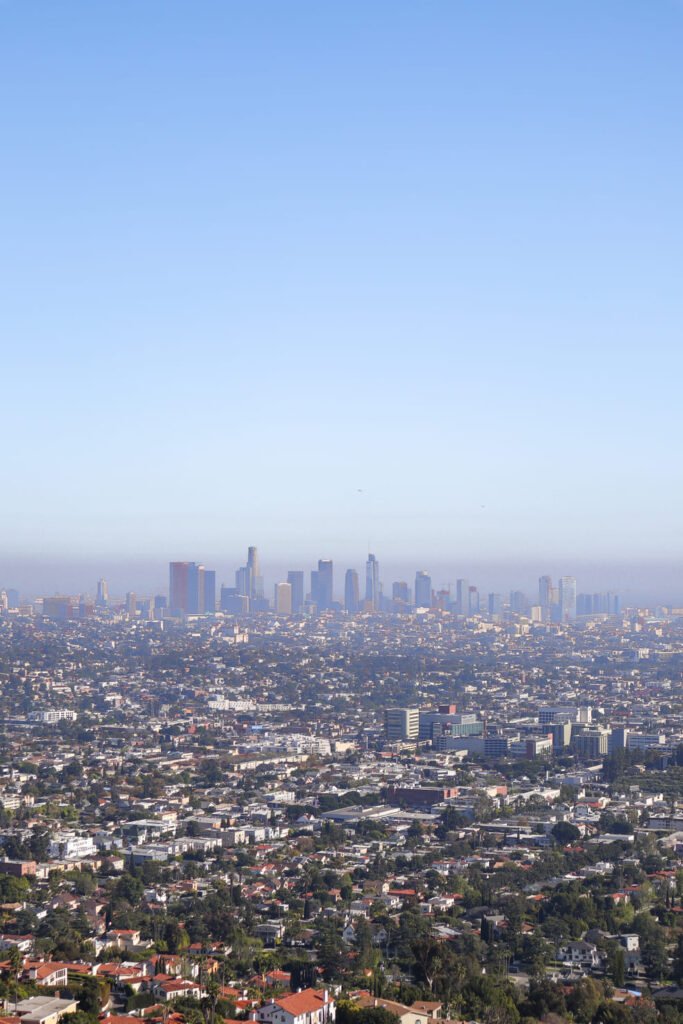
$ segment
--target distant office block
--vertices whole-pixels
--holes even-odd
[[[107,581],[103,578],[99,578],[97,585],[97,594],[95,603],[98,608],[102,609],[107,607],[109,602],[108,588]]]
[[[216,589],[215,572],[211,570],[206,570],[204,566],[193,562],[170,562],[169,605],[173,614],[201,614],[206,612],[213,613],[216,609]]]
[[[419,608],[427,608],[431,607],[432,601],[432,581],[430,576],[425,570],[416,572],[415,583],[415,605]]]
[[[333,561],[322,559],[318,561],[318,569],[311,572],[311,599],[315,604],[318,611],[323,611],[328,610],[332,607],[333,599]]]
[[[366,563],[366,592],[365,596],[366,604],[370,609],[375,611],[379,610],[380,602],[379,564],[374,554],[370,553]]]
[[[73,598],[59,595],[51,597],[47,597],[43,599],[42,613],[45,618],[49,618],[57,620],[65,620],[76,617],[78,604]]]
[[[513,591],[510,593],[509,604],[511,614],[525,616],[529,614],[529,604],[526,595],[520,591]]]
[[[469,584],[468,579],[457,579],[456,586],[456,610],[459,615],[467,616],[469,613]]]
[[[552,590],[553,592],[552,578],[547,575],[539,577],[539,605],[548,618],[552,602]]]
[[[620,610],[620,601],[619,596],[610,592],[604,593],[584,593],[578,594],[576,601],[576,612],[578,616],[597,615],[618,615]]]
[[[171,562],[169,568],[170,575],[169,588],[169,603],[170,609],[174,612],[183,612],[187,611],[189,599],[189,582],[190,568],[195,564],[188,562]]]
[[[360,606],[359,583],[359,579],[358,572],[352,569],[347,569],[345,576],[345,587],[344,602],[345,610],[350,614],[354,614],[358,611]]]
[[[597,759],[608,754],[609,736],[608,730],[585,730],[572,736],[572,744],[577,756],[587,759]]]
[[[554,749],[563,749],[567,747],[571,744],[572,732],[572,723],[568,722],[557,722],[552,726],[553,746]]]
[[[417,740],[419,734],[420,718],[419,708],[392,708],[385,710],[385,732],[388,740],[392,741],[409,740]]]
[[[248,596],[255,601],[264,598],[263,579],[261,574],[258,550],[256,546],[250,546],[248,549],[247,567],[249,571],[250,583],[250,591]]]
[[[283,582],[275,584],[274,589],[274,609],[276,614],[281,615],[291,615],[292,611],[292,587],[290,583]]]
[[[559,582],[559,593],[560,621],[564,623],[572,621],[576,618],[577,607],[576,592],[576,579],[572,577],[567,576],[561,578]]]
[[[290,585],[292,590],[292,613],[297,615],[302,613],[304,606],[305,595],[304,580],[304,572],[300,570],[289,570],[287,577],[287,581]]]
[[[333,601],[333,564],[332,560],[325,559],[318,562],[318,590],[319,594],[318,607],[322,610],[328,610],[332,607]]]
[[[203,579],[202,612],[212,614],[216,612],[216,574],[214,570],[204,570]]]

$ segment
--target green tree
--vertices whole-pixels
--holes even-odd
[[[98,1024],[98,1018],[96,1014],[87,1013],[81,1010],[78,1010],[71,1014],[64,1014],[59,1019],[59,1024]]]
[[[336,1024],[398,1024],[400,1018],[383,1007],[361,1007],[346,999],[340,999],[336,1008]]]
[[[81,986],[78,1004],[80,1010],[87,1014],[96,1016],[100,1011],[106,1000],[105,993],[96,976],[86,976]]]
[[[590,1024],[594,1017],[604,997],[603,989],[594,978],[586,977],[577,981],[567,999],[567,1007],[573,1014],[578,1024]]]
[[[579,829],[574,825],[569,822],[563,821],[559,821],[553,827],[551,831],[552,835],[560,845],[565,846],[569,845],[579,839],[581,834]]]
[[[618,942],[610,942],[607,946],[607,967],[610,978],[616,987],[623,987],[625,980],[625,957],[623,948]]]

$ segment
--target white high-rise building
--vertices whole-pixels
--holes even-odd
[[[385,710],[385,730],[387,739],[391,741],[402,740],[417,740],[419,735],[420,713],[418,708],[390,708]]]
[[[576,619],[576,579],[573,577],[566,576],[560,578],[559,585],[559,593],[560,621],[564,623]]]

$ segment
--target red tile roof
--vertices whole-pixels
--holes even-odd
[[[325,999],[325,994],[323,990],[319,990],[308,988],[300,992],[274,1000],[274,1001],[280,1008],[296,1017],[319,1010],[324,1005]]]

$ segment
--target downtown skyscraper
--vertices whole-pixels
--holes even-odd
[[[305,593],[304,586],[304,574],[303,570],[290,570],[287,575],[287,581],[291,587],[291,602],[293,614],[301,614],[304,608]]]
[[[169,608],[173,614],[193,614],[212,613],[216,611],[216,575],[214,570],[206,570],[204,566],[193,562],[185,561],[183,562],[171,562],[169,566]]]
[[[380,595],[379,564],[374,554],[370,553],[366,563],[366,592],[365,596],[366,604],[369,609],[374,611],[379,610],[380,604]]]
[[[235,575],[235,587],[237,594],[248,599],[251,610],[255,610],[255,602],[264,601],[264,584],[260,569],[258,550],[255,546],[249,546],[246,565],[237,569]]]
[[[416,572],[415,583],[415,606],[419,608],[427,608],[431,607],[432,599],[432,581],[430,575],[424,570]]]
[[[572,621],[576,618],[577,606],[577,592],[576,579],[573,577],[566,576],[560,578],[559,585],[559,603],[560,621],[564,623]]]
[[[311,573],[311,599],[317,607],[318,611],[329,610],[333,604],[333,560],[325,559],[318,560],[318,568]]]
[[[360,606],[359,583],[358,571],[351,569],[347,569],[345,577],[344,607],[349,614],[353,614],[357,612]]]

